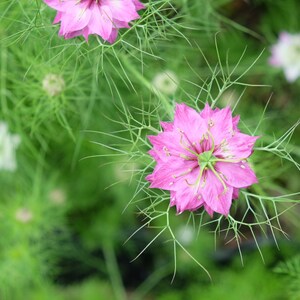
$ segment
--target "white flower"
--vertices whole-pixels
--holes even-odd
[[[177,237],[179,242],[183,245],[186,246],[190,245],[195,238],[195,234],[194,229],[190,226],[181,226],[177,231],[176,237]]]
[[[167,95],[173,95],[176,91],[178,87],[179,83],[179,82],[178,78],[174,72],[167,70],[167,71],[160,73],[157,74],[154,78],[152,82],[154,88],[158,90],[160,92]]]
[[[282,32],[279,37],[278,42],[272,46],[271,50],[272,54],[269,60],[269,63],[274,66],[280,67],[283,69],[286,79],[290,82],[295,81],[300,75],[300,34],[291,34],[286,32]]]
[[[49,195],[49,198],[51,202],[57,205],[63,205],[65,203],[66,199],[66,195],[63,189],[58,188],[53,190],[52,190]]]
[[[7,124],[3,122],[0,122],[0,169],[4,170],[13,171],[17,168],[16,159],[16,150],[20,142],[20,137],[17,135],[9,134]]]
[[[137,163],[133,162],[129,163],[121,163],[115,166],[114,168],[114,172],[115,178],[119,181],[125,182],[126,181],[130,181],[132,178],[133,173],[135,173],[138,169],[139,171],[139,166]]]
[[[228,90],[226,90],[222,95],[220,99],[221,106],[226,107],[226,106],[230,106],[232,109],[238,101],[239,99],[239,95],[236,90],[230,89]]]
[[[27,223],[31,221],[33,217],[33,215],[31,211],[26,208],[21,208],[17,210],[15,216],[16,220],[17,220],[23,223]]]
[[[45,76],[42,83],[43,87],[43,88],[49,96],[53,97],[58,95],[64,90],[65,86],[65,82],[62,76],[56,74],[52,74],[50,73]]]

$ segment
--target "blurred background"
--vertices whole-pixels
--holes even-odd
[[[58,37],[59,25],[51,25],[56,12],[40,1],[2,0],[0,4],[0,189],[0,299],[119,299],[153,299],[166,300],[189,299],[300,299],[300,261],[299,206],[296,201],[299,190],[299,131],[298,127],[300,79],[288,82],[282,67],[270,65],[271,52],[281,33],[300,34],[300,1],[242,0],[165,0],[144,2],[147,8],[138,12],[141,16],[129,30],[121,30],[115,45],[104,43],[99,37],[91,36],[88,43],[81,37],[68,40]],[[272,151],[256,151],[252,162],[260,181],[249,192],[281,200],[267,205],[265,214],[269,215],[261,226],[239,226],[238,231],[240,238],[236,240],[223,219],[218,224],[209,218],[201,225],[203,214],[177,214],[174,207],[169,214],[173,232],[183,247],[175,250],[167,230],[159,233],[164,220],[159,218],[148,224],[150,215],[145,214],[156,196],[163,200],[156,212],[167,210],[169,198],[157,191],[149,191],[145,176],[151,172],[151,158],[146,154],[150,147],[146,137],[151,131],[160,130],[159,120],[171,121],[163,103],[174,105],[175,101],[202,109],[206,101],[219,107],[230,106],[241,116],[241,131],[263,136],[257,148],[273,145]],[[256,223],[251,214],[245,214],[243,201],[239,200],[232,213],[235,219],[250,224]],[[296,42],[294,57],[295,66],[300,65],[300,42]],[[208,270],[212,280],[194,260],[194,258]],[[271,227],[272,217],[276,222]]]

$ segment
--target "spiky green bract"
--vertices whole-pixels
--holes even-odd
[[[55,13],[39,0],[2,0],[0,4],[0,88],[1,120],[7,123],[11,133],[22,137],[16,155],[17,173],[1,172],[1,211],[11,211],[14,204],[19,219],[34,220],[34,216],[47,202],[39,201],[33,210],[31,204],[33,186],[40,186],[41,196],[35,199],[46,199],[48,192],[56,197],[53,204],[66,210],[61,218],[45,218],[38,223],[44,228],[63,224],[72,237],[65,244],[55,239],[55,253],[45,255],[46,267],[40,251],[35,251],[36,259],[26,260],[26,266],[38,272],[23,272],[28,276],[18,288],[13,277],[4,278],[8,290],[12,288],[21,295],[12,299],[68,299],[76,297],[84,299],[117,297],[122,300],[127,291],[133,299],[168,297],[167,289],[172,289],[174,297],[188,299],[192,297],[201,298],[208,283],[206,276],[193,263],[190,254],[210,270],[218,268],[220,278],[229,278],[221,290],[230,291],[231,283],[237,294],[225,292],[221,295],[231,299],[246,287],[252,287],[253,278],[246,272],[235,276],[214,265],[214,237],[218,250],[233,238],[227,247],[236,251],[236,237],[244,255],[249,251],[245,246],[255,244],[250,227],[264,256],[265,235],[270,233],[270,222],[279,245],[283,242],[276,235],[277,220],[270,216],[279,215],[279,223],[291,233],[299,227],[297,212],[293,207],[291,193],[299,191],[298,169],[292,166],[299,157],[298,136],[295,129],[284,134],[298,119],[298,84],[287,86],[282,74],[267,65],[268,51],[260,52],[273,44],[283,27],[291,32],[297,32],[299,0],[275,1],[256,0],[250,1],[209,1],[149,0],[140,20],[135,21],[130,29],[121,29],[115,44],[111,46],[94,37],[87,44],[82,36],[66,41],[56,36],[59,29],[51,24]],[[147,190],[144,178],[152,171],[151,158],[146,154],[152,145],[146,142],[146,135],[156,135],[161,131],[160,120],[173,120],[174,102],[170,99],[176,99],[199,111],[207,101],[213,108],[231,105],[234,114],[244,115],[241,130],[249,135],[263,135],[257,146],[265,151],[255,151],[251,160],[261,182],[248,191],[249,207],[242,193],[239,201],[240,213],[232,206],[232,220],[228,226],[228,219],[207,219],[204,214],[197,215],[185,213],[177,217],[174,209],[168,209],[168,197],[160,192]],[[166,92],[153,86],[154,78],[170,70],[177,76],[178,88]],[[176,251],[176,265],[180,276],[171,287],[169,275],[174,271],[172,251]],[[129,260],[165,228],[150,247],[132,264]],[[262,84],[274,86],[274,94],[264,115],[263,108],[270,94],[269,87],[253,88]],[[110,122],[107,115],[114,121],[118,120],[118,111],[128,110],[120,124]],[[124,239],[141,225],[146,225],[124,245]],[[48,276],[57,258],[62,267],[55,269],[57,276]],[[8,265],[14,265],[17,252],[6,256]],[[33,282],[41,282],[39,270],[45,270],[43,286],[39,288]],[[86,129],[101,131],[106,134],[87,136]],[[10,245],[6,244],[4,236],[1,251],[9,254]],[[273,280],[260,281],[274,292]],[[94,154],[104,155],[103,161],[98,158],[79,160]],[[259,221],[246,218],[252,210]],[[106,148],[88,143],[90,139],[106,146]],[[123,214],[124,207],[133,194],[135,196]],[[218,45],[217,59],[214,52],[215,39]],[[43,171],[38,173],[39,183],[34,185],[39,167]],[[144,211],[137,217],[132,211]],[[62,197],[59,191],[63,190],[67,198]],[[254,9],[255,14],[249,14],[249,8]],[[205,295],[220,295],[216,291]],[[25,247],[31,256],[33,251]],[[120,99],[126,104],[123,109]],[[254,63],[260,55],[259,63]],[[82,282],[74,281],[80,277]],[[24,228],[30,223],[22,224]]]
[[[284,187],[280,188],[276,181],[286,171],[279,167],[280,163],[276,157],[278,156],[284,161],[297,169],[299,165],[293,155],[288,152],[289,141],[298,123],[294,125],[284,134],[272,139],[268,133],[265,117],[267,108],[262,109],[260,114],[247,112],[249,117],[244,119],[240,129],[250,135],[259,135],[263,137],[254,149],[256,154],[248,160],[259,180],[259,184],[239,194],[239,207],[233,204],[231,213],[228,217],[220,216],[210,219],[204,211],[183,214],[175,217],[175,213],[169,206],[169,196],[163,191],[156,191],[148,189],[145,179],[146,175],[152,172],[154,165],[146,154],[150,146],[146,139],[146,135],[156,135],[161,132],[160,121],[173,121],[172,113],[174,102],[158,93],[159,103],[143,102],[141,108],[130,108],[125,105],[123,97],[120,99],[122,104],[119,109],[121,116],[119,121],[114,117],[111,121],[117,125],[118,130],[109,133],[99,132],[99,138],[94,138],[95,143],[108,150],[106,156],[119,157],[123,163],[128,162],[128,166],[139,164],[135,179],[137,186],[134,195],[126,206],[136,206],[141,216],[144,216],[143,225],[132,234],[134,235],[144,228],[150,227],[154,229],[156,234],[150,242],[141,252],[138,257],[150,246],[165,237],[172,245],[174,252],[175,274],[177,266],[177,256],[182,251],[203,267],[197,260],[197,254],[189,252],[177,237],[175,229],[179,222],[187,222],[193,226],[195,239],[206,229],[213,230],[216,242],[221,238],[236,245],[243,261],[242,246],[246,238],[244,234],[245,230],[263,258],[260,242],[262,237],[271,237],[276,244],[278,236],[286,234],[281,225],[281,220],[290,218],[293,214],[293,206],[298,202],[299,194],[295,192],[291,192]],[[200,77],[202,84],[196,84],[189,81],[190,85],[196,85],[200,92],[194,97],[182,89],[182,95],[187,95],[189,99],[186,103],[198,108],[203,106],[202,97],[211,101],[211,105],[215,106],[221,103],[228,90],[235,89],[242,91],[232,104],[235,114],[238,106],[242,111],[247,111],[249,96],[240,86],[251,89],[259,89],[240,81],[254,65],[256,60],[249,66],[245,66],[245,71],[238,72],[239,76],[234,76],[237,69],[243,62],[243,56],[232,68],[223,68],[221,59],[217,51],[217,63],[215,67],[207,64],[213,75],[204,78]],[[268,173],[276,165],[276,172]],[[101,141],[105,136],[106,142]],[[278,189],[275,195],[274,188]],[[107,143],[110,138],[111,142]]]

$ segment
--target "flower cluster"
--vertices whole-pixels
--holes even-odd
[[[203,110],[199,113],[184,104],[177,104],[173,123],[162,122],[161,126],[165,131],[155,136],[148,137],[153,146],[149,153],[158,162],[152,174],[148,175],[146,179],[151,182],[150,188],[158,188],[170,191],[171,201],[171,206],[176,206],[178,214],[186,210],[192,211],[202,207],[212,216],[214,211],[227,216],[232,203],[232,199],[236,199],[240,188],[245,188],[257,182],[257,178],[246,160],[252,154],[254,144],[258,137],[241,133],[238,128],[239,116],[232,117],[232,113],[229,107],[222,109],[212,109],[207,103]]]
[[[286,79],[290,82],[295,81],[300,75],[300,34],[291,34],[286,32],[282,32],[279,37],[278,42],[272,46],[271,51],[272,54],[269,60],[269,63],[274,66],[283,68]]]
[[[87,41],[90,34],[96,34],[102,37],[106,41],[112,43],[116,40],[119,28],[128,28],[130,27],[128,23],[139,18],[137,11],[144,8],[143,4],[137,0],[44,0],[45,3],[57,11],[54,23],[61,23],[59,34],[67,39],[82,35],[83,35]]]

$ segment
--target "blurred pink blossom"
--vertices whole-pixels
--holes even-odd
[[[274,66],[282,68],[284,72],[286,79],[290,82],[295,81],[300,75],[300,34],[291,34],[286,32],[282,32],[279,37],[278,42],[272,46],[271,51],[271,56],[269,60],[269,63]]]
[[[27,223],[31,221],[33,217],[33,215],[31,211],[26,208],[21,208],[17,210],[15,216],[17,220],[23,223]]]
[[[61,23],[59,34],[67,39],[82,35],[87,41],[90,34],[96,34],[102,37],[106,41],[112,43],[116,40],[119,28],[130,28],[128,23],[139,18],[137,11],[141,9],[145,8],[143,4],[137,0],[43,0],[46,4],[57,11],[54,23]]]
[[[229,107],[222,109],[212,109],[207,103],[203,110],[199,113],[184,104],[177,104],[175,112],[174,121],[169,123],[160,122],[164,131],[155,136],[148,137],[153,146],[149,153],[157,162],[154,171],[146,179],[151,182],[150,188],[158,188],[170,191],[171,201],[170,206],[176,206],[178,214],[186,210],[192,211],[202,207],[212,216],[213,212],[228,215],[233,199],[238,198],[238,189],[247,187],[257,182],[256,176],[246,160],[252,154],[254,144],[258,137],[241,133],[238,128],[239,116],[232,117],[232,113]]]

